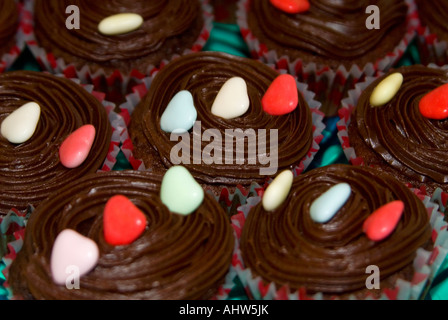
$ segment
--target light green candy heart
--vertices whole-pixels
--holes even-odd
[[[172,212],[184,215],[188,215],[195,211],[202,203],[204,199],[204,191],[200,184],[198,184],[194,178],[186,168],[181,166],[173,166],[166,172],[162,181],[160,194],[161,200],[169,209]]]

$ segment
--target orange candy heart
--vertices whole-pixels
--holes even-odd
[[[441,120],[448,118],[448,84],[444,84],[425,95],[419,102],[419,110],[423,116],[430,119]]]
[[[282,74],[275,79],[267,90],[261,101],[264,111],[272,115],[276,115],[277,116],[287,114],[295,110],[298,104],[298,91],[296,81],[294,77],[288,74]]]
[[[364,222],[363,226],[363,230],[366,234],[369,239],[375,241],[380,241],[388,237],[395,229],[398,223],[401,218],[404,208],[404,203],[398,200],[397,201],[393,201],[379,208],[370,215]]]

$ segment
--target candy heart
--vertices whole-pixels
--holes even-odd
[[[270,0],[271,4],[277,8],[288,13],[294,14],[302,12],[309,10],[310,5],[308,0]]]
[[[61,145],[59,151],[60,162],[67,168],[75,168],[82,164],[88,156],[94,141],[95,137],[95,127],[91,125],[85,125],[76,130],[65,139]]]
[[[423,116],[430,119],[441,120],[448,118],[448,84],[444,84],[425,95],[419,102],[419,110]]]
[[[285,170],[278,175],[269,185],[265,191],[263,195],[262,202],[263,208],[267,211],[272,211],[278,208],[286,199],[289,194],[293,181],[293,173],[289,170]]]
[[[97,264],[99,257],[99,250],[97,244],[92,240],[71,229],[65,229],[56,238],[52,248],[50,265],[53,279],[56,284],[61,285],[65,284],[70,272],[68,268],[74,267],[79,272],[79,276],[83,276],[92,270]]]
[[[282,74],[275,79],[267,90],[265,94],[262,99],[262,105],[264,111],[272,115],[282,115],[287,114],[295,110],[298,104],[298,91],[296,82],[295,78],[291,75],[287,74]]]
[[[184,215],[192,214],[202,203],[204,199],[204,192],[202,187],[198,184],[194,178],[186,168],[181,166],[173,166],[165,174],[161,186],[161,200],[168,208],[172,212]]]
[[[144,21],[144,19],[140,15],[133,13],[118,13],[120,14],[113,15],[106,18],[101,21],[98,26],[98,30],[105,35],[119,35],[127,33],[135,30],[141,27]]]
[[[387,103],[394,97],[401,87],[403,82],[403,75],[400,73],[393,73],[381,81],[374,89],[370,97],[370,104],[375,107],[381,106]]]
[[[341,208],[349,198],[351,193],[351,188],[349,184],[345,183],[341,183],[335,185],[330,188],[324,193],[314,200],[310,207],[310,215],[312,220],[318,223],[325,223],[331,220],[334,216]]]
[[[196,109],[194,105],[193,98],[189,91],[184,90],[177,93],[172,99],[163,113],[160,121],[161,129],[166,132],[173,133],[181,133],[188,132],[193,126],[197,118],[197,113]]]
[[[233,119],[241,116],[246,113],[249,108],[250,103],[247,91],[247,85],[244,79],[237,77],[233,77],[226,81],[218,93],[216,97],[212,106],[211,111],[213,115],[221,117],[225,119]]]
[[[133,242],[142,234],[146,227],[147,223],[146,217],[128,198],[122,195],[116,195],[109,199],[105,206],[103,216],[103,227],[105,240],[110,244],[115,246],[131,244]]]
[[[40,106],[34,102],[30,102],[23,105],[19,108],[14,111],[7,117],[2,121],[1,128],[1,135],[5,137],[9,142],[16,144],[20,144],[25,142],[31,138],[34,133],[36,128],[39,121],[41,111]]]
[[[395,229],[398,223],[401,218],[404,208],[404,203],[398,200],[397,201],[393,201],[381,207],[372,213],[364,222],[363,226],[363,230],[366,234],[368,238],[374,241],[380,241],[384,239],[390,235]]]

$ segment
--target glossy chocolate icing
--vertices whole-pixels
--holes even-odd
[[[409,182],[415,186],[426,185],[433,189],[436,185],[448,190],[448,168],[447,164],[448,144],[448,120],[433,120],[425,118],[420,112],[418,106],[422,97],[434,89],[448,82],[448,75],[446,70],[428,68],[420,65],[402,67],[394,70],[376,80],[363,91],[351,119],[349,130],[350,142],[358,156],[362,156],[367,164],[377,165],[381,169],[389,171],[395,175],[404,182]],[[402,86],[393,99],[382,107],[371,107],[369,100],[373,90],[380,81],[392,72],[401,72],[404,78]]]
[[[135,158],[142,159],[147,167],[153,170],[164,170],[172,166],[170,155],[172,148],[182,140],[169,141],[171,134],[161,131],[160,118],[171,99],[181,90],[188,90],[192,93],[198,116],[197,120],[201,122],[202,132],[208,129],[219,129],[224,142],[226,129],[240,129],[244,131],[254,129],[257,135],[257,142],[261,140],[257,129],[266,129],[266,151],[270,151],[270,129],[278,129],[278,171],[298,166],[310,150],[313,137],[313,126],[310,108],[299,91],[299,104],[296,110],[289,114],[281,116],[272,116],[263,111],[261,101],[264,94],[275,78],[279,75],[277,71],[257,61],[216,52],[201,52],[175,59],[157,73],[147,93],[134,110],[130,126],[130,132],[135,148]],[[260,163],[248,164],[249,154],[246,142],[244,155],[236,155],[237,146],[235,138],[232,145],[234,156],[230,164],[225,163],[225,153],[222,148],[223,164],[194,163],[193,145],[194,135],[190,132],[190,141],[191,147],[190,164],[184,164],[199,182],[211,185],[223,185],[234,186],[238,184],[249,185],[254,181],[264,181],[267,176],[260,175],[260,168],[269,166]],[[229,120],[215,116],[210,111],[215,98],[223,84],[232,77],[241,77],[246,81],[250,103],[249,110],[243,116]],[[211,141],[201,141],[201,152]],[[244,165],[238,164],[237,159],[244,161]]]
[[[107,68],[129,71],[133,68],[144,71],[144,67],[152,64],[157,66],[162,59],[167,59],[174,54],[180,54],[186,49],[190,49],[199,36],[204,24],[200,0],[161,0],[157,1],[135,0],[131,1],[125,0],[101,0],[97,1],[79,0],[36,0],[35,5],[35,32],[39,44],[57,56],[61,55],[70,62],[81,65],[85,64],[96,65],[102,68]],[[126,34],[115,36],[102,35],[98,30],[98,24],[102,19],[119,13],[137,13],[143,17],[145,23],[137,30]],[[66,29],[66,20],[70,15],[65,13],[69,5],[77,5],[80,12],[80,29]]]
[[[216,294],[218,287],[224,283],[224,279],[229,270],[234,246],[234,239],[230,222],[225,212],[214,198],[207,193],[201,206],[190,215],[186,216],[171,213],[161,201],[159,195],[160,185],[162,177],[147,172],[129,171],[115,171],[91,174],[62,188],[58,193],[49,198],[32,214],[27,226],[23,247],[11,267],[8,280],[15,294],[26,299],[90,299],[94,300],[119,299],[152,299],[156,300],[207,299]],[[80,278],[80,290],[70,290],[53,282],[50,271],[50,257],[55,238],[63,230],[68,228],[73,229],[98,243],[100,254],[99,262],[93,270]],[[126,196],[146,215],[148,223],[145,232],[129,246],[113,246],[105,242],[103,234],[103,212],[106,201],[118,194]]]
[[[13,144],[0,135],[0,214],[6,214],[12,207],[22,211],[29,205],[36,206],[51,193],[57,191],[68,182],[100,169],[104,161],[110,145],[112,131],[106,110],[98,100],[79,85],[70,80],[45,73],[29,71],[14,71],[0,75],[0,123],[12,112],[27,102],[35,102],[40,105],[41,111],[39,122],[33,136],[23,144]],[[82,165],[74,169],[67,169],[59,161],[59,147],[68,135],[78,128],[86,124],[92,124],[96,130],[96,137],[89,155]]]
[[[337,65],[354,63],[358,63],[359,59],[375,51],[380,47],[388,47],[389,52],[398,44],[397,40],[402,38],[405,31],[404,27],[406,19],[407,7],[404,0],[378,0],[374,1],[362,0],[310,0],[310,8],[307,12],[296,14],[289,14],[277,9],[267,0],[251,0],[248,11],[248,18],[249,28],[262,43],[266,44],[269,50],[278,50],[279,54],[289,56],[292,61],[299,57],[309,62],[312,56],[322,58],[317,62],[334,61]],[[370,5],[377,5],[380,11],[380,30],[369,30],[366,26],[366,21],[369,16],[366,12],[366,8]],[[398,37],[393,36],[395,44],[389,45],[387,40],[397,27],[401,29],[398,33]],[[375,59],[382,58],[378,55]],[[375,62],[374,58],[370,62]]]
[[[0,43],[1,45],[0,50],[0,54],[5,53],[11,48],[15,40],[14,39],[19,21],[17,3],[13,0],[4,0],[0,2]]]
[[[242,257],[246,267],[250,268],[254,276],[260,276],[264,281],[277,283],[277,288],[287,285],[293,291],[303,287],[308,293],[321,292],[325,294],[343,294],[365,289],[367,276],[366,268],[371,265],[379,266],[381,280],[397,273],[412,263],[417,249],[429,241],[431,233],[427,212],[422,202],[405,186],[390,176],[367,167],[343,165],[331,165],[310,171],[295,178],[290,194],[284,203],[276,211],[266,212],[260,203],[251,209],[244,225],[241,240]],[[405,205],[404,213],[395,231],[387,238],[380,242],[374,242],[368,239],[362,230],[364,221],[374,210],[394,200],[402,200]],[[330,188],[339,183],[347,183],[351,186],[352,195],[332,220],[324,224],[314,222],[310,216],[310,207],[313,201]]]

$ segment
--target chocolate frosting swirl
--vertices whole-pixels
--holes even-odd
[[[284,203],[276,211],[266,212],[260,203],[252,208],[244,225],[241,240],[242,257],[246,267],[250,268],[254,276],[260,276],[264,281],[276,283],[278,288],[287,284],[293,291],[303,287],[310,293],[317,292],[332,294],[348,293],[365,288],[366,278],[366,268],[370,265],[379,266],[381,280],[398,272],[413,261],[417,249],[426,243],[430,238],[431,232],[426,210],[422,202],[405,186],[391,176],[366,167],[343,165],[332,165],[312,170],[295,178],[290,194]],[[405,205],[404,213],[395,231],[383,241],[375,242],[368,239],[362,231],[363,222],[373,211],[394,200],[402,200]],[[340,183],[348,183],[352,190],[351,196],[332,220],[324,224],[316,223],[310,218],[310,207],[314,200],[333,186]]]
[[[124,68],[126,64],[139,70],[138,66],[143,63],[156,65],[163,59],[169,58],[172,54],[180,54],[185,49],[190,49],[199,36],[204,24],[200,0],[161,0],[157,1],[135,0],[101,0],[97,1],[79,0],[35,0],[35,31],[37,39],[42,46],[58,53],[64,53],[85,62],[93,62],[103,67]],[[144,24],[137,30],[123,35],[111,36],[103,35],[98,30],[98,24],[105,18],[120,13],[135,13],[143,16]],[[66,12],[66,8],[71,5],[78,6],[80,13],[80,29],[66,29],[66,19],[70,16]]]
[[[183,163],[198,180],[206,184],[247,185],[254,181],[264,180],[266,176],[260,175],[260,168],[269,166],[256,159],[256,164],[250,164],[249,159],[254,160],[245,144],[244,153],[238,154],[237,139],[233,139],[231,147],[233,151],[232,158],[226,157],[225,146],[226,135],[232,136],[224,131],[240,129],[244,132],[253,129],[257,139],[257,144],[262,140],[259,129],[266,129],[266,142],[265,149],[268,155],[272,152],[270,144],[271,130],[278,129],[278,170],[292,168],[300,163],[310,150],[313,137],[313,126],[311,110],[299,91],[299,104],[294,112],[281,116],[272,116],[262,110],[261,99],[272,82],[280,73],[258,61],[216,52],[200,52],[175,59],[162,69],[154,78],[148,92],[134,110],[130,127],[130,134],[133,140],[137,158],[146,159],[145,164],[152,169],[163,169],[171,167],[170,152],[179,143],[189,143],[182,140],[169,141],[171,134],[162,131],[160,124],[161,117],[172,98],[181,90],[187,90],[191,92],[198,115],[197,120],[201,122],[202,132],[209,129],[218,129],[222,137],[222,148],[217,148],[217,154],[222,154],[222,164],[207,164],[202,160],[200,164],[194,163],[195,139],[199,139],[202,153],[212,141],[204,141],[192,130],[190,134],[190,164]],[[246,82],[250,105],[249,109],[243,116],[229,120],[213,115],[211,109],[215,98],[225,82],[233,77],[242,77]],[[263,153],[257,148],[258,156]],[[151,155],[152,161],[147,158]]]
[[[433,1],[416,0],[419,15],[420,19],[424,25],[429,26],[431,32],[437,34],[441,40],[448,40],[448,28],[446,23],[446,19],[448,16],[448,3],[443,0],[431,0]]]
[[[16,2],[13,0],[4,0],[0,2],[0,45],[1,43],[0,53],[6,52],[9,48],[9,46],[16,33],[19,21],[18,10]]]
[[[368,149],[375,155],[381,158],[387,165],[396,170],[408,180],[426,183],[448,184],[448,168],[447,164],[448,144],[448,120],[433,120],[425,118],[419,111],[419,103],[422,97],[431,91],[448,82],[448,76],[446,71],[439,69],[434,69],[416,65],[398,68],[379,78],[366,88],[361,95],[353,115],[351,133],[358,134]],[[400,72],[404,78],[402,86],[393,99],[384,106],[375,108],[370,105],[370,97],[376,85],[388,75],[395,72]],[[366,161],[371,161],[370,157]]]
[[[36,129],[32,137],[23,144],[13,144],[0,135],[0,214],[6,214],[12,207],[22,211],[29,205],[36,206],[51,193],[57,191],[69,181],[76,179],[99,169],[103,163],[110,145],[112,131],[106,110],[96,98],[77,84],[70,80],[44,73],[29,71],[15,71],[0,75],[0,123],[16,109],[29,102],[36,102],[41,108],[40,118]],[[68,169],[59,162],[59,147],[68,135],[86,123],[94,126],[96,130],[96,136],[90,154],[80,167],[73,169]]]
[[[12,264],[8,280],[15,294],[23,296],[27,299],[90,299],[94,300],[119,299],[187,300],[192,299],[207,299],[216,294],[218,287],[224,283],[224,279],[229,270],[234,246],[233,232],[227,215],[214,198],[207,193],[201,206],[190,215],[184,216],[172,213],[160,200],[159,193],[162,176],[157,176],[151,173],[132,171],[115,171],[91,174],[62,188],[58,193],[49,198],[32,214],[27,226],[23,247]],[[99,248],[100,255],[99,262],[93,270],[80,278],[80,290],[69,290],[64,286],[58,286],[52,280],[50,270],[50,260],[53,244],[58,234],[66,228],[75,230],[95,241]],[[118,194],[126,196],[145,214],[148,222],[147,227],[143,234],[129,246],[111,246],[105,240],[103,234],[103,212],[106,202],[113,196]]]
[[[361,0],[310,0],[310,7],[309,11],[297,14],[289,14],[274,7],[269,0],[251,0],[249,11],[249,27],[261,41],[266,40],[272,44],[286,49],[286,53],[293,57],[297,56],[296,50],[310,54],[333,59],[349,61],[363,56],[383,45],[386,37],[391,30],[403,24],[406,20],[407,6],[403,0],[379,0],[373,1]],[[369,30],[366,26],[366,8],[370,5],[376,5],[380,10],[380,30]]]

